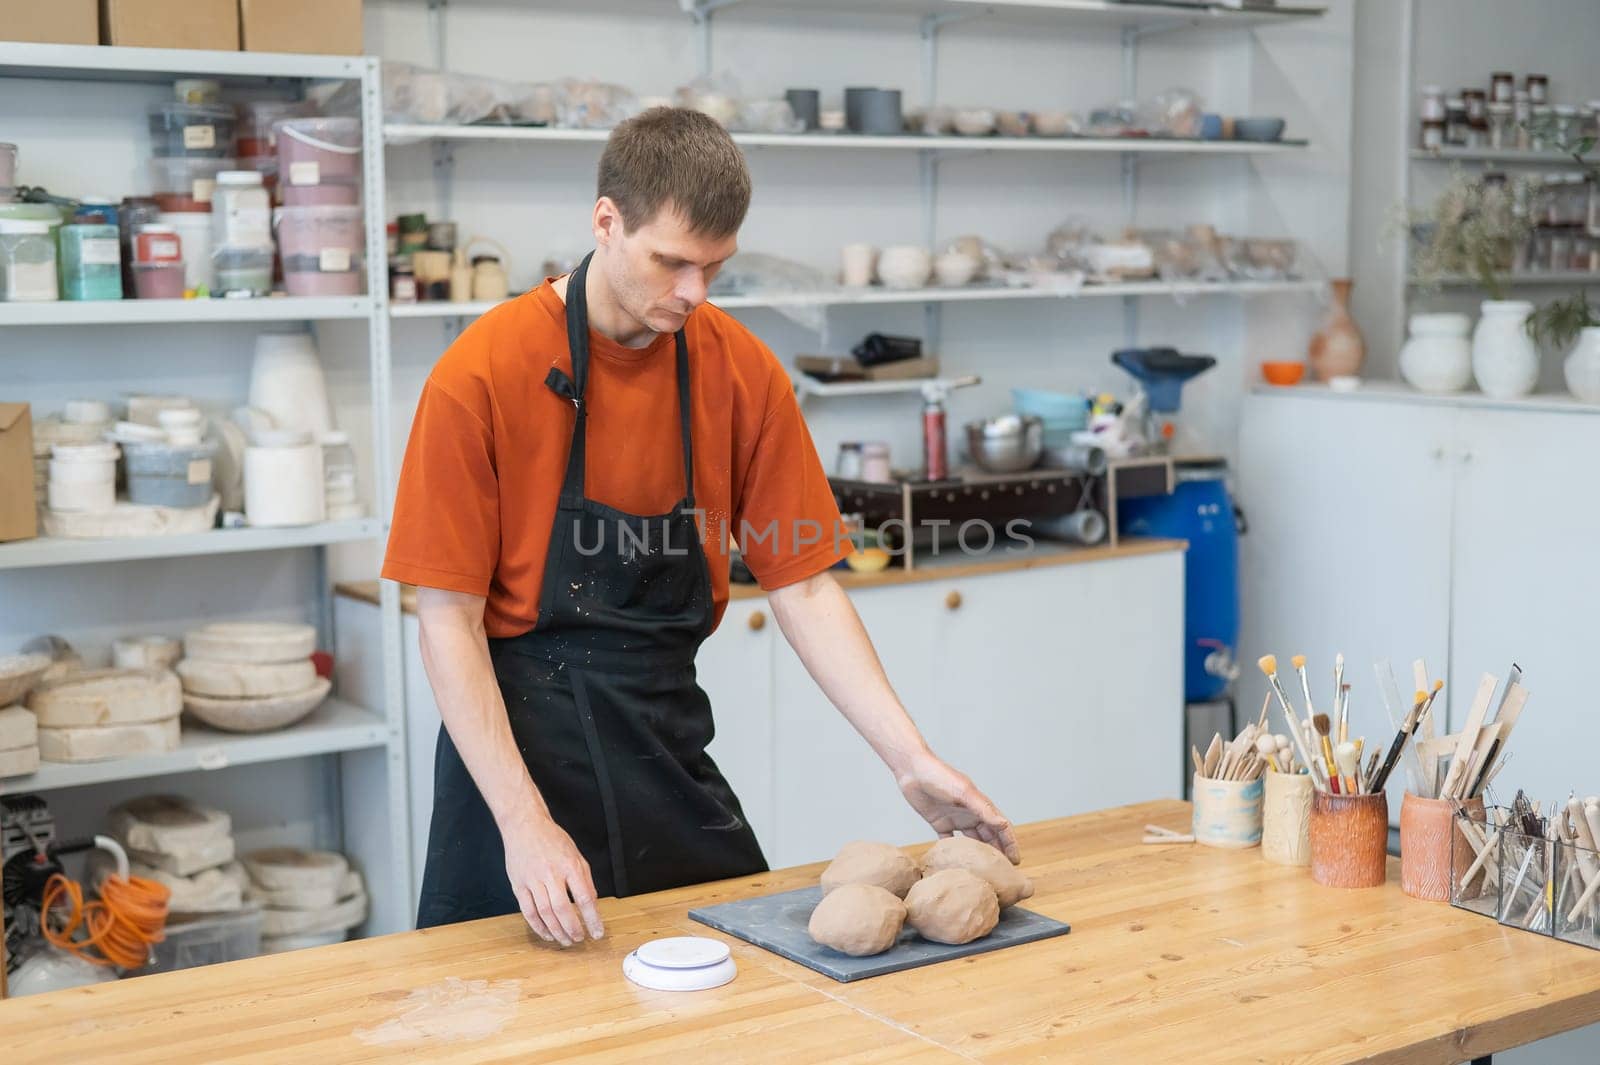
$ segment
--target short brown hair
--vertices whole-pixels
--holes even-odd
[[[742,153],[724,128],[712,118],[694,110],[657,106],[619,124],[610,135],[598,167],[598,196],[612,199],[620,210],[625,227],[630,230],[652,222],[665,206],[680,212],[693,232],[715,238],[736,234],[744,219],[751,200],[751,179]]]

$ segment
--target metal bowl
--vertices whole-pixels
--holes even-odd
[[[981,468],[992,473],[1010,473],[1030,469],[1038,463],[1043,450],[1043,423],[1038,417],[1009,415],[1002,419],[969,422],[966,426],[967,446],[971,459]]]

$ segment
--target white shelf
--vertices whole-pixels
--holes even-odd
[[[982,286],[947,288],[835,290],[781,294],[712,296],[710,303],[723,310],[759,309],[792,306],[842,306],[1070,299],[1101,297],[1146,297],[1241,296],[1321,292],[1326,282],[1296,279],[1279,281],[1180,282],[1172,283],[1156,281],[1085,285],[1077,289]],[[437,318],[476,317],[495,307],[493,302],[391,304],[393,318]]]
[[[1600,271],[1565,271],[1561,272],[1521,273],[1500,277],[1503,283],[1518,286],[1535,286],[1600,285]],[[1438,279],[1438,284],[1453,288],[1479,286],[1479,279],[1466,275],[1452,275]],[[1408,281],[1410,288],[1425,287],[1423,282],[1413,278]]]
[[[372,302],[368,297],[318,298],[281,297],[277,298],[236,299],[59,301],[34,303],[0,303],[0,326],[110,325],[255,322],[294,320],[366,319],[372,313]]]
[[[1446,147],[1436,150],[1412,149],[1410,155],[1414,160],[1444,162],[1479,162],[1537,166],[1578,168],[1580,164],[1569,154],[1561,152],[1539,152],[1511,149],[1491,149],[1452,147]]]
[[[959,386],[956,379],[944,378],[922,378],[880,381],[860,381],[822,382],[797,371],[793,376],[794,386],[801,397],[830,398],[908,393],[921,393],[925,387],[930,386],[947,390]],[[968,384],[977,382],[973,379],[960,383]]]
[[[226,529],[182,535],[119,539],[91,539],[39,538],[0,544],[0,571],[26,568],[288,549],[376,539],[382,535],[382,522],[370,518],[287,528]]]
[[[1351,392],[1337,392],[1322,384],[1313,383],[1284,387],[1258,383],[1251,388],[1254,393],[1260,396],[1313,398],[1340,401],[1369,401],[1487,409],[1500,409],[1584,415],[1600,415],[1600,405],[1583,402],[1566,393],[1547,393],[1504,399],[1491,397],[1475,391],[1441,394],[1424,393],[1401,381],[1385,380],[1363,380],[1359,388]]]
[[[281,78],[336,79],[360,79],[368,60],[358,56],[328,56],[297,54],[0,42],[0,78],[59,78],[102,81],[168,81],[178,76],[206,75],[226,80]]]
[[[1071,26],[1130,27],[1151,31],[1185,28],[1243,29],[1259,26],[1293,23],[1319,17],[1327,10],[1323,6],[1281,5],[1276,8],[1232,8],[1217,4],[1198,5],[1167,3],[1120,3],[1115,0],[873,0],[869,5],[857,0],[737,0],[728,7],[721,8],[719,13],[749,9],[863,13],[920,16],[987,16],[1044,25]],[[679,0],[686,11],[697,7],[695,0]]]
[[[1148,137],[1110,138],[1068,137],[1024,137],[937,135],[878,135],[839,133],[778,134],[735,132],[732,139],[743,146],[827,150],[911,150],[1048,152],[1052,153],[1246,155],[1279,154],[1305,151],[1310,144],[1297,140],[1274,142],[1220,141]],[[611,131],[522,126],[385,124],[385,141],[395,146],[445,140],[459,142],[605,143]]]
[[[95,763],[42,763],[36,774],[0,780],[0,795],[42,791],[115,781],[137,779],[203,770],[217,770],[232,766],[275,761],[385,746],[389,739],[389,728],[377,713],[331,698],[300,723],[283,730],[257,734],[227,733],[196,725],[184,718],[179,749],[170,752]]]

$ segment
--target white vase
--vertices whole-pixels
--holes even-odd
[[[317,436],[335,428],[324,373],[314,341],[305,329],[264,330],[256,339],[249,386],[249,405],[270,415],[276,428],[301,430]]]
[[[1588,327],[1582,329],[1578,338],[1565,360],[1563,368],[1567,386],[1573,396],[1587,403],[1600,403],[1600,327]]]
[[[1516,300],[1501,301],[1489,300],[1481,304],[1481,316],[1473,333],[1472,348],[1472,368],[1479,387],[1485,395],[1495,398],[1513,398],[1530,394],[1537,384],[1539,372],[1539,352],[1526,331],[1526,322],[1533,309],[1532,302]]]
[[[1466,314],[1452,313],[1414,314],[1410,319],[1410,335],[1399,355],[1399,367],[1402,377],[1418,390],[1429,393],[1451,393],[1461,391],[1471,383],[1473,373],[1471,344],[1468,338],[1472,327],[1470,318]]]

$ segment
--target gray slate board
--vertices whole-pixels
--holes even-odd
[[[814,942],[807,933],[810,915],[822,896],[820,885],[772,895],[734,901],[689,911],[690,918],[775,953],[843,983],[955,959],[1067,934],[1071,926],[1015,906],[1002,912],[999,923],[990,935],[965,945],[946,945],[925,940],[907,925],[895,946],[876,956],[855,958]]]

